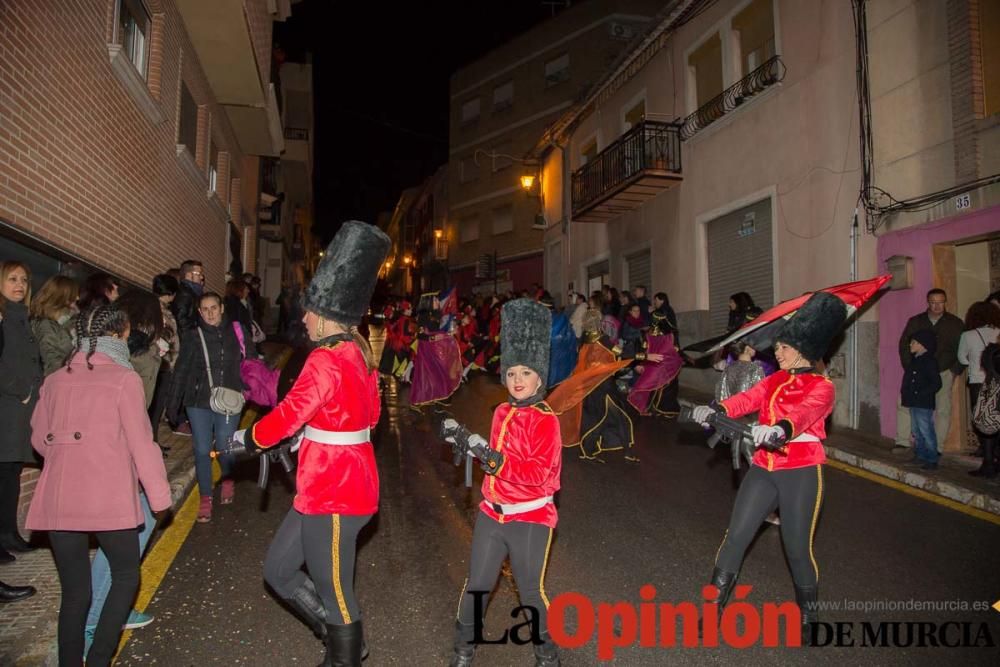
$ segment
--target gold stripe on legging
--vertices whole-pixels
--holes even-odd
[[[549,527],[549,536],[547,542],[544,558],[540,575],[539,586],[540,595],[547,609],[551,605],[547,597],[544,586],[544,581],[553,533],[553,529]]]
[[[813,550],[813,540],[816,526],[821,505],[823,490],[823,486],[822,465],[816,464],[817,480],[817,491],[816,498],[809,536],[809,552],[818,583],[819,575],[818,565],[814,557]]]
[[[352,623],[343,592],[340,574],[340,516],[336,514],[332,515],[333,525],[332,554],[332,580],[338,605],[345,623],[348,624]]]
[[[721,550],[725,543],[728,536],[728,527],[725,532],[722,540],[717,550],[715,557],[714,564],[717,564],[719,554],[721,553]]]
[[[459,599],[458,606],[456,610],[456,620],[460,620],[460,612],[461,604],[465,595],[468,584],[468,578],[466,578]]]

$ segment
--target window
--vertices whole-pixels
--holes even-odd
[[[772,0],[755,0],[732,18],[732,27],[734,38],[738,41],[741,58],[742,73],[737,75],[738,79],[748,74],[775,55],[775,39]]]
[[[510,204],[492,209],[492,233],[495,235],[513,231],[513,208]]]
[[[627,131],[634,127],[643,121],[645,117],[645,98],[641,99],[630,108],[629,108],[624,112],[623,131]]]
[[[596,137],[584,144],[581,150],[581,164],[587,164],[596,158],[598,153],[598,146]]]
[[[460,221],[460,243],[466,243],[478,240],[479,236],[479,220],[478,216],[471,216]]]
[[[981,52],[983,76],[984,104],[983,115],[988,116],[1000,113],[1000,3],[992,2],[981,2],[979,5]]]
[[[480,99],[478,97],[463,104],[461,110],[461,122],[464,124],[473,122],[477,120],[480,114]]]
[[[213,192],[217,192],[218,166],[219,154],[217,145],[214,141],[210,141],[209,156],[209,166],[208,177],[209,191]]]
[[[179,123],[178,143],[184,145],[193,158],[196,154],[198,131],[198,108],[186,84],[182,82],[180,87],[181,91]]]
[[[545,73],[546,87],[550,87],[556,85],[569,79],[569,54],[564,54],[554,59],[549,61],[545,65]]]
[[[688,64],[694,79],[696,108],[700,108],[723,91],[723,79],[721,41],[720,36],[716,33],[689,55]]]
[[[493,111],[496,112],[510,108],[513,103],[513,82],[510,81],[495,88],[493,92]]]
[[[117,8],[118,18],[116,25],[116,42],[121,45],[126,56],[140,74],[145,78],[147,74],[148,48],[151,21],[149,13],[141,0],[118,0]]]
[[[459,182],[464,184],[476,180],[478,177],[478,166],[475,162],[474,158],[470,157],[469,158],[465,158],[460,161],[459,178]]]

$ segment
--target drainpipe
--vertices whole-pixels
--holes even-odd
[[[858,335],[857,330],[859,322],[857,316],[848,330],[849,340],[848,372],[849,384],[849,391],[848,420],[850,428],[857,430],[859,426],[859,412],[860,408],[858,386]],[[853,283],[858,279],[857,272],[858,217],[858,207],[854,211],[850,237],[850,279]]]

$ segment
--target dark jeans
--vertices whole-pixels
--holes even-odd
[[[191,425],[195,456],[195,469],[200,496],[210,496],[213,492],[211,454],[216,445],[228,442],[238,428],[240,415],[225,416],[206,408],[187,407],[186,411]],[[218,455],[222,478],[230,478],[233,461],[233,455]]]
[[[50,531],[49,536],[62,590],[58,630],[59,666],[79,667],[83,661],[85,623],[91,600],[91,566],[88,549],[89,533],[72,531]],[[110,664],[122,630],[133,604],[139,583],[139,562],[138,529],[94,532],[98,543],[110,563],[112,583],[98,623],[87,661],[88,667],[102,667]]]
[[[20,477],[23,466],[23,462],[0,462],[0,537],[17,535],[17,509],[20,490]]]
[[[329,624],[348,624],[361,619],[361,611],[354,589],[354,579],[357,538],[360,531],[370,520],[373,515],[307,515],[291,509],[279,528],[269,548],[264,564],[264,579],[283,598],[291,598],[294,591],[300,586],[307,575],[301,569],[305,565],[326,610]]]

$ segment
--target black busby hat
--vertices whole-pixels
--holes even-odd
[[[549,367],[551,328],[551,312],[541,304],[526,297],[505,302],[501,311],[501,380],[505,377],[506,371],[513,366],[524,365],[538,373],[541,379],[541,387],[546,387]]]
[[[391,246],[391,239],[378,228],[363,222],[352,220],[344,223],[328,247],[305,293],[303,307],[325,318],[347,326],[357,325],[367,311],[376,283],[379,270]]]
[[[847,317],[847,309],[844,301],[833,295],[826,292],[815,292],[784,325],[775,337],[775,342],[782,342],[798,350],[806,360],[815,361],[822,359],[830,344],[843,325]]]

